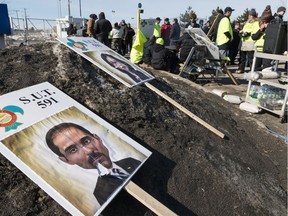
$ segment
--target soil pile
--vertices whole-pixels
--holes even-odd
[[[182,215],[286,215],[286,143],[266,132],[250,118],[248,114],[234,108],[227,102],[214,95],[210,94],[190,85],[188,81],[155,71],[150,71],[156,78],[151,84],[178,102],[193,113],[226,135],[226,139],[222,139],[193,120],[143,85],[129,89],[119,82],[94,66],[89,62],[64,46],[57,43],[45,43],[28,46],[11,48],[0,51],[0,95],[42,82],[48,81],[134,139],[151,151],[152,155],[132,179],[138,185],[176,213]],[[20,171],[9,162],[4,156],[0,155],[0,174],[1,184],[0,203],[1,215],[69,215],[66,211]],[[151,211],[123,190],[101,214],[105,215],[152,215]]]

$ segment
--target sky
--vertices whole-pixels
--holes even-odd
[[[229,6],[235,9],[231,17],[231,20],[235,20],[237,16],[242,15],[245,9],[255,8],[260,16],[267,5],[271,5],[272,10],[272,14],[274,14],[279,6],[285,6],[287,9],[287,0],[205,0],[190,1],[184,0],[175,0],[169,1],[165,0],[141,0],[143,1],[126,0],[70,0],[70,14],[74,17],[80,17],[80,10],[83,18],[88,18],[91,13],[99,14],[100,12],[104,12],[106,16],[112,23],[119,22],[124,19],[127,22],[136,23],[138,3],[141,3],[144,11],[141,15],[141,19],[155,18],[159,16],[163,20],[167,17],[172,19],[175,18],[179,18],[180,14],[184,14],[190,5],[199,18],[208,18],[211,14],[212,10],[217,8],[217,5],[224,10],[225,7]],[[24,18],[24,8],[26,9],[26,13],[28,18],[50,19],[54,19],[66,16],[68,15],[68,0],[0,0],[0,3],[8,4],[8,10],[9,16],[14,17]],[[287,20],[287,13],[285,16],[285,20]]]

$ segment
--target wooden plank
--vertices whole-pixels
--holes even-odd
[[[147,82],[145,82],[145,85],[150,89],[155,92],[160,96],[169,102],[173,105],[175,106],[190,117],[208,129],[220,137],[223,138],[226,136],[221,132],[207,123],[197,116],[175,101],[171,98],[152,85]]]
[[[126,191],[130,194],[147,207],[151,210],[158,215],[163,216],[174,216],[178,215],[176,214],[168,208],[153,197],[133,182],[132,181],[128,181],[130,182],[125,186]]]
[[[229,68],[228,70],[226,66],[223,68],[224,70],[230,78],[235,85],[240,85],[239,81],[236,79],[230,71]]]

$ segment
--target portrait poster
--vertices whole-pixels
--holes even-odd
[[[198,45],[204,45],[208,48],[209,52],[213,58],[217,60],[220,59],[219,52],[219,48],[214,44],[213,43],[207,36],[203,31],[201,28],[186,28],[185,31],[187,31],[189,34],[194,40]]]
[[[94,113],[89,110],[49,83],[47,82],[26,88],[0,96],[0,152],[9,160],[70,213],[74,215],[99,215],[103,210],[139,169],[152,153],[148,150]]]
[[[128,87],[132,87],[154,79],[154,77],[150,74],[138,66],[132,63],[127,59],[95,39],[90,37],[68,37],[66,38],[57,38],[57,40],[71,49],[110,75]]]

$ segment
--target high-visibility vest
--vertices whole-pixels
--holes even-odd
[[[259,25],[259,21],[257,20],[250,20],[252,21],[247,21],[245,25],[244,26],[242,31],[245,33],[245,32],[250,33],[250,35],[246,37],[242,37],[242,41],[253,41],[252,37],[250,37],[260,29]]]
[[[160,24],[159,23],[155,23],[154,28],[154,30],[153,35],[157,38],[161,37]]]
[[[257,51],[262,52],[263,50],[264,42],[265,32],[264,35],[263,33],[259,39],[255,41],[255,45],[257,49]]]
[[[233,32],[232,27],[230,21],[228,17],[224,17],[220,20],[217,32],[217,36],[216,41],[217,45],[220,46],[228,42],[233,40]],[[224,33],[228,31],[231,36],[230,40]]]

